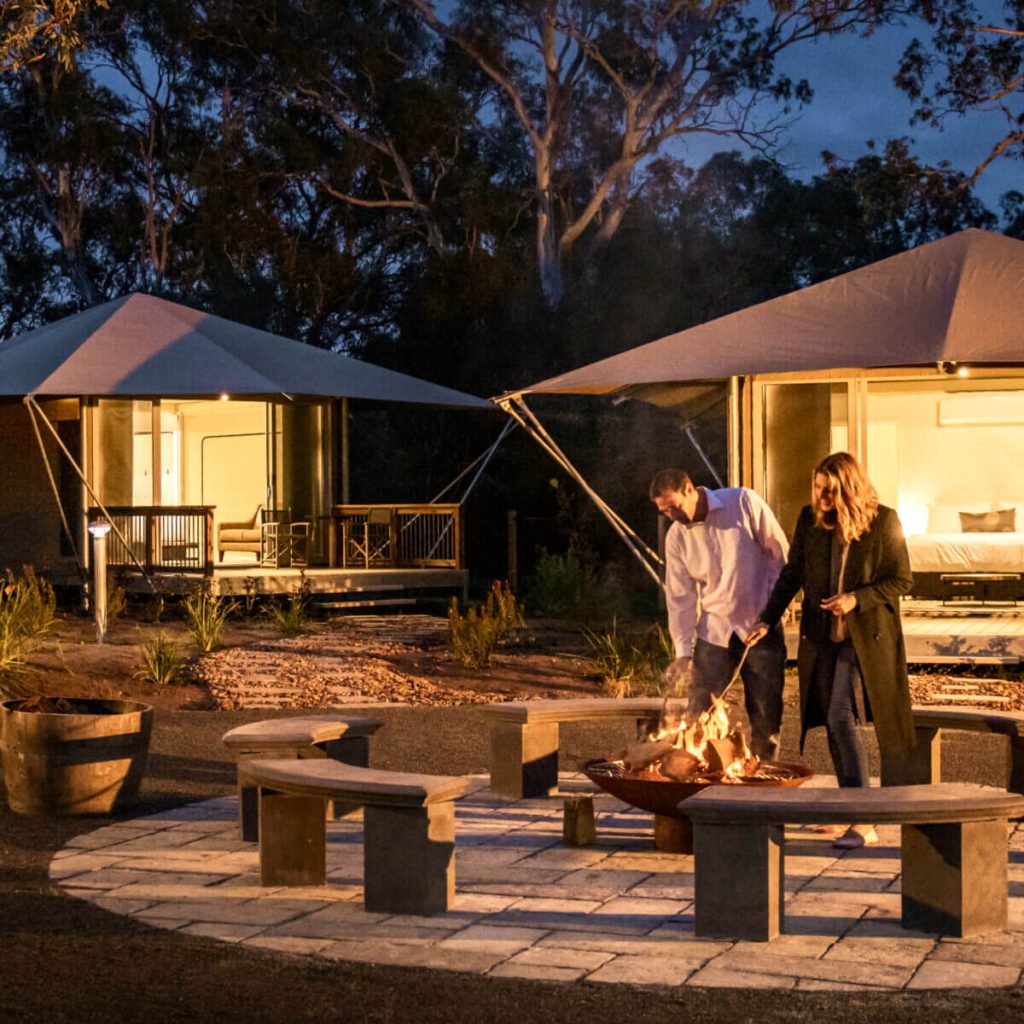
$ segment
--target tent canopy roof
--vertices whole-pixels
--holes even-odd
[[[558,393],[603,394],[629,386],[718,379],[756,374],[836,369],[932,365],[940,361],[998,364],[1024,363],[1024,243],[993,232],[970,229],[788,294],[736,312],[543,381],[515,393]]]
[[[344,397],[472,408],[493,408],[483,399],[234,322],[149,295],[133,293],[0,343],[0,396],[210,396],[225,393],[234,396]]]

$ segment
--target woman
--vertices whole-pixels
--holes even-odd
[[[874,721],[882,760],[883,783],[898,783],[915,741],[898,599],[913,585],[907,550],[896,511],[879,504],[876,492],[855,457],[843,451],[827,456],[814,470],[812,504],[801,510],[786,564],[747,642],[755,642],[777,623],[801,587],[804,592],[798,656],[801,703],[801,752],[808,729],[825,724],[829,748],[840,787],[868,786],[869,780],[867,757],[857,728],[862,698],[865,720]],[[851,826],[835,843],[843,848],[878,843],[873,826]]]

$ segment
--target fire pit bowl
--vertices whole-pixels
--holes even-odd
[[[707,781],[679,782],[662,778],[627,773],[621,761],[598,759],[584,764],[582,771],[589,779],[612,796],[636,807],[662,817],[686,820],[686,816],[678,811],[678,803],[712,785],[722,785],[723,783]],[[812,776],[812,772],[802,765],[787,762],[767,761],[763,765],[778,771],[778,776],[764,779],[750,778],[729,785],[766,786],[791,788],[803,784]]]

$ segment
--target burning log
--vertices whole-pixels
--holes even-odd
[[[629,745],[621,758],[625,763],[628,770],[640,771],[661,760],[675,749],[675,735],[670,735],[663,738],[639,742]]]
[[[681,782],[690,781],[701,769],[701,760],[693,754],[685,750],[673,749],[662,760],[659,766],[660,773],[670,779]]]
[[[704,758],[711,772],[725,772],[736,762],[745,762],[749,754],[744,738],[741,733],[737,730],[722,738],[709,738],[706,743],[704,751]]]

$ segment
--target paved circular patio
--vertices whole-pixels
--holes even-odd
[[[881,846],[836,852],[829,841],[800,828],[786,833],[786,934],[769,944],[696,939],[693,933],[693,858],[654,851],[650,816],[603,795],[596,799],[598,844],[584,849],[561,845],[561,800],[502,802],[491,799],[485,776],[471,776],[469,793],[457,803],[456,903],[444,916],[414,917],[368,913],[363,910],[361,821],[352,818],[328,824],[327,863],[329,885],[317,888],[260,888],[257,847],[238,840],[235,797],[222,798],[107,826],[74,838],[51,861],[50,876],[66,893],[150,925],[257,947],[326,958],[572,982],[849,990],[1012,986],[1021,984],[1024,967],[1024,823],[1015,823],[1010,836],[1009,931],[966,941],[904,930],[899,925],[899,829],[880,826]],[[580,776],[564,775],[563,791],[591,790],[591,784]],[[818,778],[811,785],[834,785],[834,779]]]

